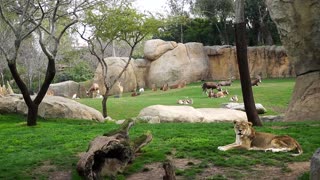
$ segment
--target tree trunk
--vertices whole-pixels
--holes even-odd
[[[19,75],[17,71],[16,64],[14,63],[8,63],[9,68],[12,75],[19,88],[20,89],[26,104],[28,108],[27,125],[30,126],[35,126],[36,124],[37,115],[38,109],[38,105],[35,104],[32,100],[29,93],[28,89],[26,85],[22,80]]]
[[[105,95],[103,95],[102,104],[102,108],[103,116],[105,119],[108,115],[107,107],[108,95],[108,91],[107,89]]]
[[[38,109],[38,105],[35,105],[33,102],[32,104],[28,106],[27,124],[27,126],[33,126],[37,125],[37,121]]]
[[[135,157],[135,153],[139,151],[143,146],[149,143],[152,139],[152,135],[148,133],[143,135],[139,137],[134,141],[130,141],[129,134],[130,129],[134,124],[133,120],[126,120],[121,127],[117,130],[106,133],[102,136],[97,137],[89,143],[89,147],[86,153],[82,155],[80,159],[77,164],[77,171],[80,176],[86,179],[102,179],[102,177],[107,176],[115,177],[118,172],[122,172],[127,165],[129,163],[133,161]]]
[[[259,118],[255,105],[252,89],[250,76],[248,64],[247,53],[247,47],[246,28],[246,24],[244,20],[244,0],[237,0],[236,3],[236,14],[235,31],[236,45],[237,57],[239,68],[240,77],[243,97],[243,99],[248,120],[249,121],[253,123],[253,125],[258,126],[262,126],[262,124]]]

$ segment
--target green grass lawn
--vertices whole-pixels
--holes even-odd
[[[297,157],[291,157],[289,153],[278,153],[234,150],[223,152],[217,150],[217,146],[229,144],[234,141],[233,123],[176,123],[150,124],[140,123],[135,125],[130,132],[130,136],[134,138],[147,131],[151,132],[154,138],[150,144],[143,148],[142,152],[126,170],[116,179],[123,179],[130,174],[144,170],[143,165],[153,162],[162,162],[169,155],[179,158],[192,158],[202,161],[197,165],[192,165],[186,170],[177,170],[177,174],[187,179],[192,179],[206,168],[213,165],[219,167],[230,167],[234,171],[211,178],[218,179],[222,177],[237,179],[243,178],[241,173],[244,169],[250,171],[256,165],[276,166],[286,171],[288,162],[296,162],[309,161],[316,149],[320,147],[320,121],[309,121],[307,122],[265,122],[263,127],[256,127],[258,131],[270,132],[281,135],[286,134],[296,138],[304,150],[304,154]],[[26,127],[25,117],[18,115],[8,115],[0,114],[0,179],[47,179],[50,173],[57,170],[72,171],[72,179],[80,179],[75,171],[79,153],[83,152],[87,149],[89,141],[95,137],[118,127],[118,125],[111,123],[99,123],[81,120],[55,119],[45,120],[39,118],[37,127]],[[154,104],[165,104],[174,105],[177,99],[187,96],[194,99],[193,107],[218,107],[227,99],[207,99],[201,92],[200,83],[194,83],[183,89],[172,90],[165,92],[159,91],[155,92],[147,91],[142,95],[137,97],[130,97],[128,93],[121,98],[110,98],[108,106],[111,117],[118,119],[136,116],[141,108]],[[271,79],[265,81],[259,86],[254,88],[256,102],[261,103],[269,110],[267,114],[280,114],[287,107],[294,83],[293,79]],[[83,99],[79,101],[101,110],[101,100],[93,99]],[[235,85],[227,88],[231,93],[241,95],[239,82],[235,81]],[[50,164],[57,168],[40,169],[46,164]]]
[[[229,97],[233,95],[238,95],[239,102],[243,102],[240,81],[236,80],[232,85],[233,86],[223,87],[223,88],[228,90],[230,94],[228,98],[217,98],[211,99],[202,93],[201,83],[196,83],[188,84],[186,88],[180,89],[176,89],[165,91],[161,91],[159,90],[154,92],[148,89],[140,96],[130,97],[131,93],[124,93],[122,98],[114,98],[113,96],[109,96],[107,105],[108,109],[108,115],[115,119],[124,119],[137,116],[142,108],[152,105],[158,104],[167,105],[177,105],[177,100],[188,97],[193,99],[194,101],[193,107],[200,108],[215,107],[213,108],[221,107],[221,104],[229,101]],[[264,115],[275,115],[283,113],[287,107],[293,90],[294,82],[294,78],[287,78],[285,79],[266,79],[258,86],[253,87],[254,98],[256,103],[260,103],[269,111]],[[81,103],[85,104],[101,111],[102,111],[101,99],[92,99],[86,98],[78,100]]]

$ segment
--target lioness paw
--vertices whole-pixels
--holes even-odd
[[[226,148],[222,146],[220,146],[219,145],[218,150],[222,151],[226,151]]]

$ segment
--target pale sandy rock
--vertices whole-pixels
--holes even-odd
[[[287,53],[293,63],[295,72],[297,76],[292,98],[287,111],[285,114],[285,121],[320,120],[320,72],[320,50],[320,0],[293,0],[289,1],[271,0],[266,0],[266,4],[268,8],[271,17],[277,26],[283,45],[287,51]]]
[[[146,41],[145,45],[144,46],[144,57],[149,60],[152,61],[157,59],[165,53],[170,50],[174,49],[177,45],[177,43],[173,41],[164,41],[160,39],[152,39],[154,40],[150,40]]]
[[[80,92],[80,84],[76,82],[69,80],[71,81],[66,81],[58,83],[52,84],[50,84],[49,90],[51,90],[53,91],[55,96],[59,96],[71,98],[75,94],[79,94]]]
[[[319,180],[320,178],[320,148],[318,148],[314,153],[311,159],[310,168],[310,180]]]
[[[316,120],[320,120],[320,72],[313,72],[315,73],[310,73],[302,76],[298,76],[296,79],[296,83],[294,89],[294,90],[291,101],[289,104],[288,109],[285,114],[284,122],[285,121],[293,121]]]
[[[253,78],[259,75],[263,78],[288,77],[294,77],[295,73],[292,60],[291,62],[284,47],[280,46],[257,46],[255,47],[248,47],[248,61],[250,73],[251,77]],[[240,78],[238,67],[238,64],[236,56],[236,51],[235,47],[231,46],[206,46],[205,49],[209,57],[209,74],[207,78],[217,80],[226,80],[231,77],[238,79]]]
[[[319,56],[320,58],[320,35],[319,31],[320,27],[320,0],[293,0],[289,1],[271,0],[266,0],[266,4],[269,10],[270,15],[273,20],[277,26],[283,45],[287,51],[291,59],[294,63],[296,75],[300,75],[308,72],[315,71],[319,71],[320,69]]]
[[[241,111],[222,108],[198,108],[196,109],[190,106],[170,106],[158,105],[154,105],[145,108],[141,110],[138,116],[138,119],[141,119],[150,123],[175,122],[185,122],[196,123],[203,122],[207,123],[216,122],[228,122],[236,120],[247,120],[246,113]]]
[[[143,88],[147,87],[147,80],[148,72],[150,65],[150,61],[143,59],[135,59],[137,60],[133,61],[133,67],[137,83],[137,84],[140,88],[143,87]]]
[[[101,113],[95,109],[79,103],[73,100],[66,98],[58,96],[45,96],[45,97],[39,106],[38,113],[39,116],[45,118],[60,118],[77,119],[92,120],[101,122],[105,121]],[[15,95],[13,96],[7,96],[0,99],[0,112],[7,113],[14,113],[27,114],[28,109],[21,95]]]
[[[191,122],[189,123],[201,122],[203,121],[203,117],[202,113],[201,113],[190,106],[172,106],[156,105],[152,105],[141,110],[138,116],[138,118],[145,116],[149,116],[148,117],[152,116],[159,117],[161,123],[164,122]]]
[[[105,62],[107,63],[108,67],[107,81],[112,83],[115,79],[120,73],[124,68],[128,61],[128,57],[108,57],[110,58],[105,58]],[[132,59],[128,67],[119,80],[120,81],[122,86],[123,86],[123,92],[127,92],[131,91],[135,89],[137,85],[137,81],[133,67],[134,59]],[[102,70],[100,65],[99,64],[96,70],[94,78],[94,82],[98,83],[100,88],[100,94],[104,94],[105,92],[105,87],[103,82],[102,71],[101,73]],[[119,91],[115,84],[111,90],[110,91],[109,95],[115,94]]]
[[[225,108],[237,110],[245,111],[245,108],[244,103],[235,103],[229,102],[231,103],[226,103],[222,104],[222,107]],[[262,104],[256,103],[255,106],[258,114],[263,114],[267,112],[267,111]]]
[[[232,122],[236,120],[245,121],[247,121],[247,117],[245,112],[237,110],[222,108],[197,108],[196,110],[202,113],[204,117],[203,122],[211,123],[212,122]]]
[[[22,100],[23,100],[22,96],[14,95],[8,95],[1,97],[0,95],[0,113],[13,113],[17,112],[17,103]]]
[[[203,49],[203,45],[200,43],[191,43],[183,44],[179,43],[177,47],[172,50],[168,51],[155,61],[151,62],[148,77],[148,87],[151,87],[154,83],[157,87],[161,87],[164,84],[168,83],[170,87],[170,85],[176,84],[182,81],[191,82],[203,79],[207,77],[208,69],[208,58]]]

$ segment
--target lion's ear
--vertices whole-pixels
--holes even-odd
[[[253,125],[252,122],[248,122],[248,125],[251,126]]]

